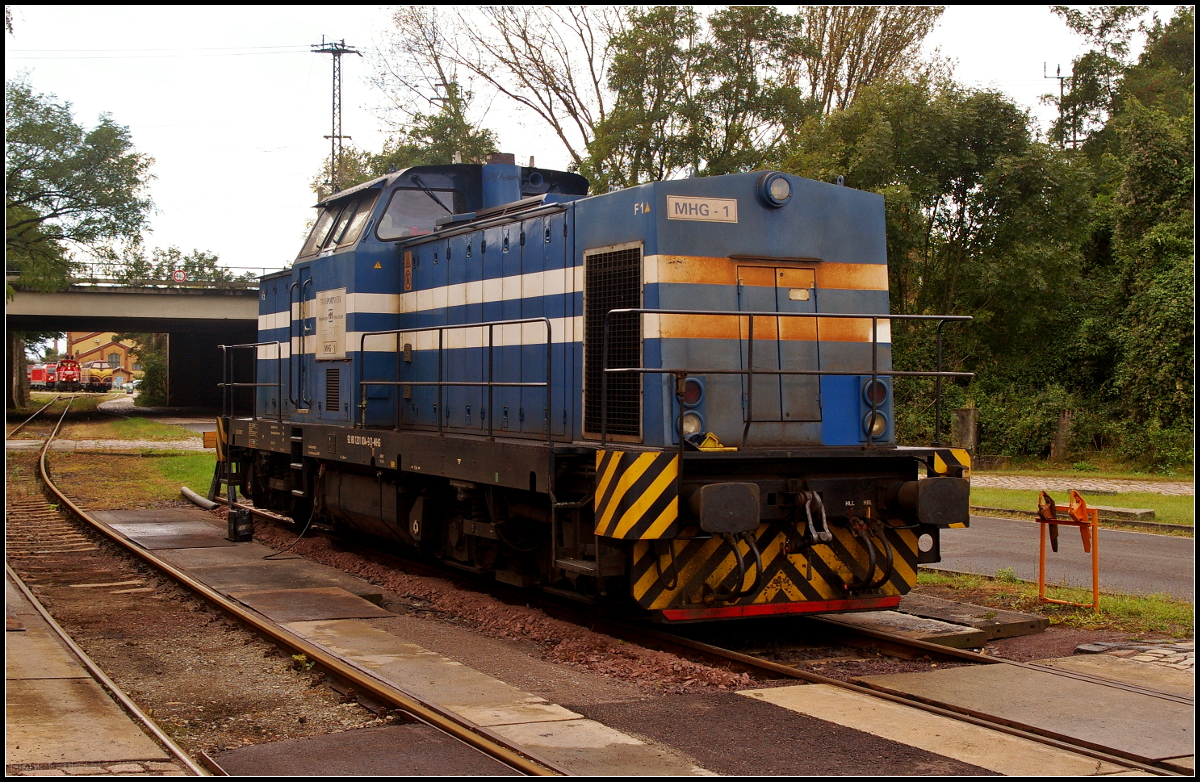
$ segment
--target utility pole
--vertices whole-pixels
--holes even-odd
[[[1071,80],[1072,76],[1064,77],[1061,74],[1061,66],[1056,64],[1056,75],[1052,77],[1046,73],[1047,64],[1044,61],[1044,78],[1055,79],[1059,80],[1060,96],[1059,108],[1060,112],[1060,128],[1063,123],[1063,110],[1064,88],[1065,82]],[[1071,128],[1071,145],[1073,149],[1077,147],[1076,127],[1073,120]],[[1064,132],[1063,145],[1066,146],[1065,127]]]
[[[338,42],[331,41],[327,43],[323,35],[321,44],[311,45],[314,53],[327,53],[332,55],[333,70],[332,85],[332,130],[331,135],[323,137],[331,140],[330,181],[331,193],[337,192],[340,188],[339,176],[343,145],[341,141],[352,137],[342,135],[341,100],[341,56],[345,54],[356,54],[362,56],[360,52],[345,44],[344,39]]]

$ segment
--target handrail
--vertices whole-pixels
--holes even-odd
[[[513,388],[538,387],[546,389],[546,437],[548,445],[552,441],[551,386],[552,349],[553,344],[551,319],[546,317],[407,328],[365,332],[361,333],[358,368],[360,395],[358,428],[366,428],[367,388],[371,386],[414,386],[425,387],[436,386],[438,390],[437,413],[437,425],[439,434],[443,432],[443,404],[442,389],[447,386],[464,387],[484,387],[488,388],[487,417],[489,438],[494,438],[493,388]],[[396,377],[400,378],[400,334],[438,331],[438,377],[437,381],[363,380],[365,361],[365,341],[370,336],[396,335]],[[542,382],[494,382],[494,327],[519,325],[528,323],[543,323],[546,329],[546,380]],[[488,381],[443,381],[444,332],[450,329],[488,328]],[[395,404],[395,429],[400,430],[400,397],[398,393]]]
[[[282,376],[282,343],[278,340],[261,342],[218,346],[222,352],[223,380],[219,385],[222,389],[222,417],[233,418],[234,402],[231,389],[242,388],[275,387],[278,401],[277,420],[282,423],[283,417]],[[255,349],[272,345],[276,347],[276,379],[275,383],[243,382],[233,382],[232,358],[230,351],[238,349]],[[258,418],[258,399],[255,393],[251,417]],[[253,377],[257,380],[258,358],[256,349],[253,362]]]
[[[305,288],[313,283],[310,276],[301,281],[292,282],[288,287],[288,343],[290,352],[292,341],[292,317],[291,313],[292,291],[295,287],[299,289],[298,311],[300,328],[298,354],[289,352],[289,357],[299,355],[299,360],[295,362],[298,391],[297,396],[293,399],[292,392],[292,362],[289,360],[289,399],[295,409],[307,408],[311,406],[311,396],[306,396],[309,385],[305,382],[307,374],[304,359],[305,353],[306,321],[304,309],[305,300],[304,295]]]
[[[747,377],[747,388],[742,446],[747,447],[749,427],[753,422],[753,379],[756,374],[775,375],[855,376],[865,374],[861,371],[821,370],[774,370],[753,368],[754,317],[793,317],[847,319],[870,319],[872,323],[872,383],[880,377],[937,377],[936,412],[940,416],[942,377],[974,377],[974,373],[958,372],[942,372],[941,367],[941,348],[942,328],[946,322],[972,321],[972,316],[954,315],[898,315],[874,313],[837,313],[758,311],[721,311],[689,309],[618,308],[607,311],[603,324],[601,402],[601,448],[607,445],[608,374],[735,374]],[[695,315],[748,318],[747,369],[646,368],[642,367],[608,368],[611,316],[621,314]],[[937,332],[937,370],[933,372],[878,370],[878,324],[879,320],[939,321]],[[874,421],[878,408],[872,394],[870,421]],[[935,445],[940,444],[940,422],[935,421]],[[867,430],[867,446],[874,445],[877,438]],[[683,440],[681,416],[678,434],[682,451]]]
[[[288,380],[288,385],[289,393],[288,398],[294,409],[300,408],[299,399],[293,395],[294,388],[292,382],[293,370],[291,361],[293,338],[293,322],[291,310],[292,298],[293,290],[299,286],[299,282],[290,282],[287,288],[288,294],[288,306],[287,310],[288,322],[289,369]]]

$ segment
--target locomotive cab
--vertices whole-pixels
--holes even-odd
[[[896,445],[892,383],[906,375],[965,380],[966,373],[893,371],[890,328],[897,319],[951,321],[965,318],[889,315],[883,197],[772,171],[652,183],[587,198],[587,181],[575,174],[516,166],[509,155],[482,165],[421,166],[380,177],[326,198],[292,268],[261,280],[259,343],[229,348],[255,351],[253,382],[227,382],[225,418],[241,488],[258,503],[303,519],[318,516],[343,530],[397,541],[504,581],[631,603],[665,621],[893,607],[915,582],[918,563],[937,561],[940,529],[967,525],[968,454],[955,449]]]

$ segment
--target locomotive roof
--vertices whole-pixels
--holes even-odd
[[[318,202],[315,206],[318,208],[358,192],[376,187],[381,187],[385,186],[390,177],[399,177],[404,171],[387,174],[345,189],[337,192]]]
[[[544,184],[538,188],[537,194],[552,192],[567,195],[585,196],[589,187],[587,179],[578,174],[550,169],[515,166],[515,164],[469,164],[455,163],[414,166],[390,173],[339,191],[318,202],[315,206],[320,208],[364,190],[388,187],[411,174],[418,173],[427,175],[438,174],[448,174],[455,178],[464,176],[478,178],[488,166],[512,165],[524,172],[522,176],[538,174]],[[414,185],[420,187],[419,182]]]

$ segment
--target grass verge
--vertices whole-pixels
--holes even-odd
[[[1036,584],[1021,581],[1009,572],[1002,571],[995,577],[941,572],[922,568],[919,572],[915,593],[997,608],[1045,616],[1054,625],[1091,630],[1111,630],[1134,636],[1169,636],[1179,638],[1194,637],[1195,604],[1165,595],[1138,596],[1101,592],[1100,613],[1087,608],[1040,603]],[[1047,586],[1047,597],[1091,605],[1091,591],[1084,589]]]
[[[1090,493],[1080,489],[1080,494],[1089,505],[1103,505],[1128,508],[1149,508],[1155,511],[1155,521],[1174,524],[1194,525],[1195,497],[1178,496],[1144,492],[1124,492],[1111,495]],[[1036,512],[1038,495],[1037,491],[980,487],[971,487],[970,504],[983,506]],[[1064,491],[1050,492],[1056,504],[1069,504],[1069,494]]]
[[[79,394],[70,399],[70,394],[63,393],[60,398],[49,407],[43,415],[62,412],[69,400],[72,413],[82,413],[95,411],[99,403],[120,397],[120,394]],[[32,414],[60,394],[53,392],[30,392],[30,407],[19,411],[8,411],[11,413],[15,412],[27,416]]]
[[[81,422],[68,425],[60,436],[64,439],[82,440],[99,439],[164,441],[198,439],[203,436],[199,433],[180,426],[164,424],[147,418],[134,417],[118,419]]]
[[[153,507],[180,500],[180,486],[187,486],[202,495],[206,494],[211,481],[215,465],[215,452],[148,452],[119,454],[73,453],[50,453],[50,473],[61,489],[91,509],[102,510]]]

